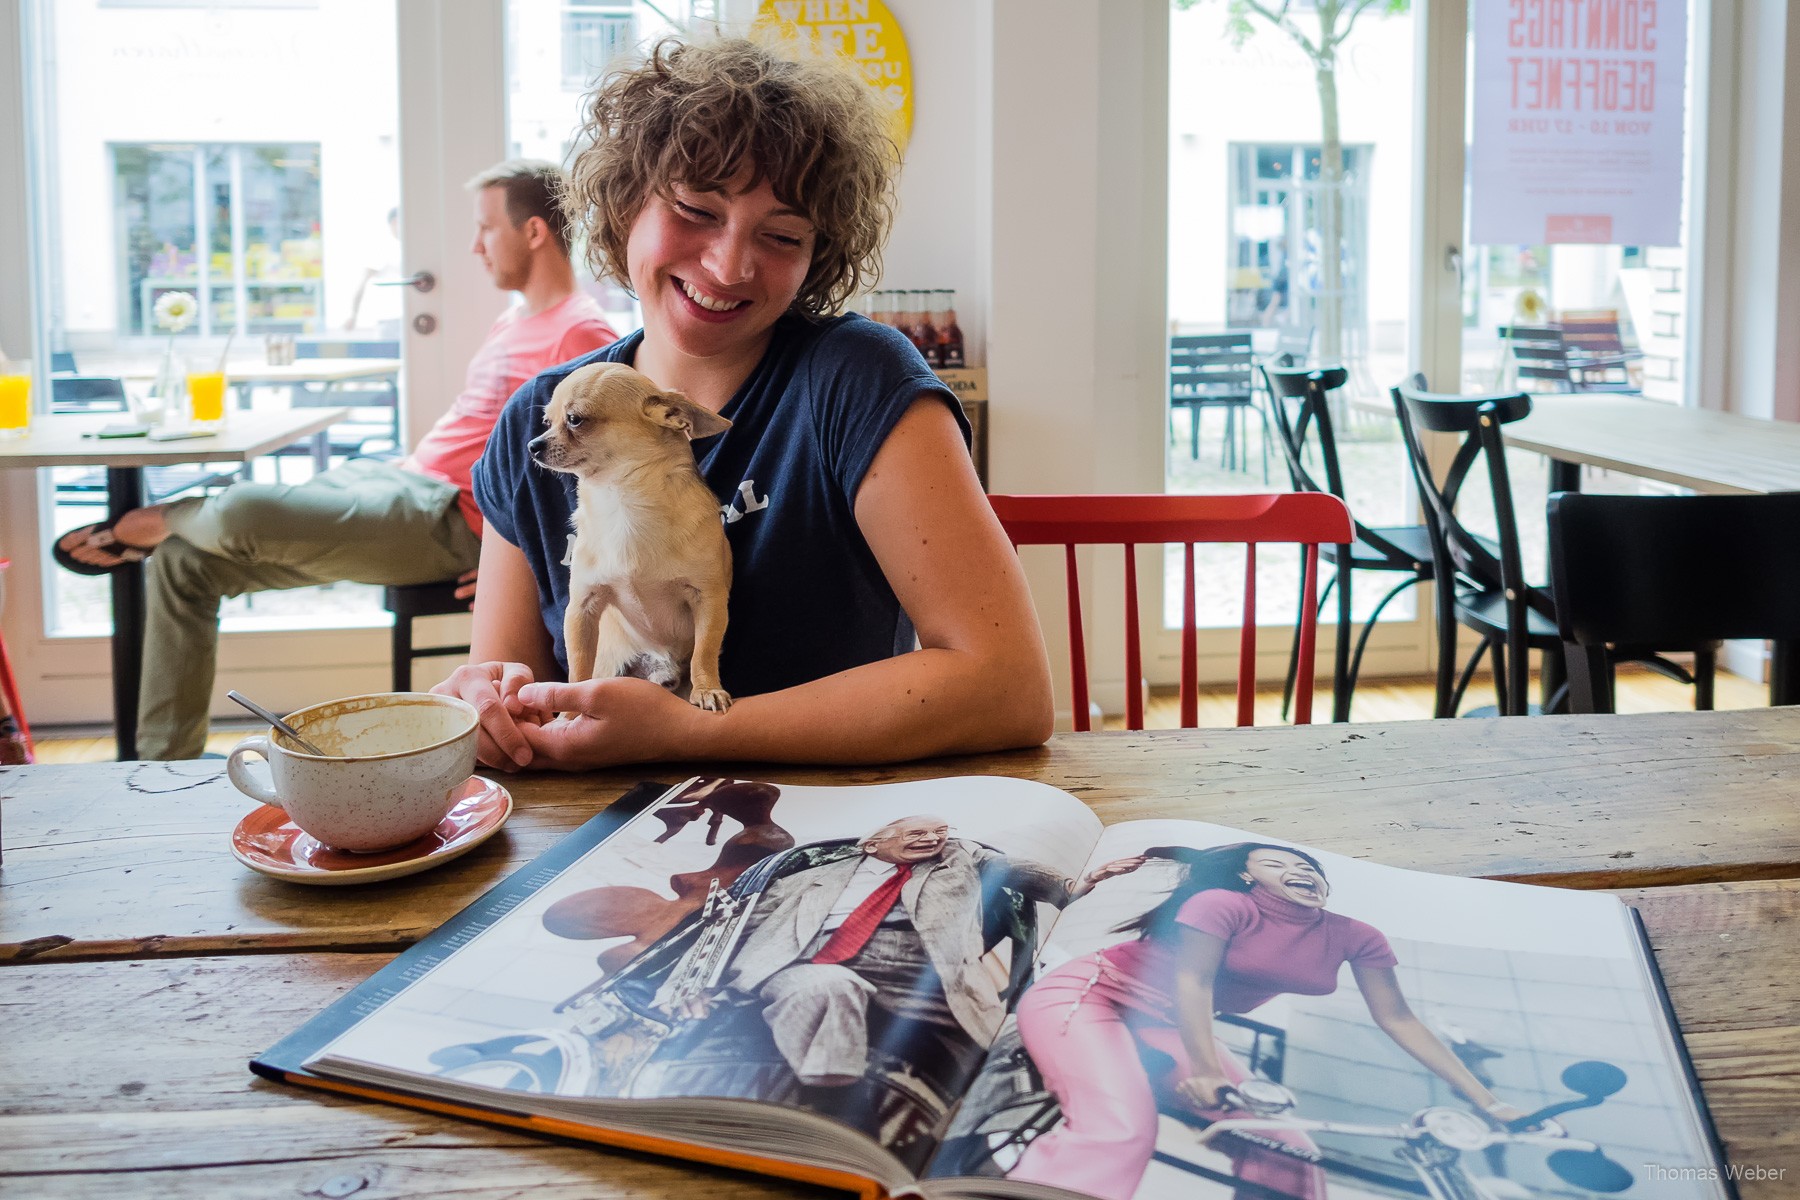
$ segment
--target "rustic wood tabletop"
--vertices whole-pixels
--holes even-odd
[[[399,1108],[295,1091],[253,1078],[244,1064],[643,777],[676,781],[690,772],[671,768],[504,778],[518,805],[507,829],[463,859],[415,877],[351,888],[306,888],[255,874],[230,857],[227,836],[249,806],[214,762],[93,764],[0,769],[0,1014],[0,1192],[37,1195],[256,1195],[673,1197],[795,1195],[794,1185],[608,1150],[573,1146]],[[713,766],[707,770],[790,782],[851,784],[981,773],[1041,779],[1083,798],[1108,822],[1161,815],[1210,820],[1405,867],[1617,890],[1640,909],[1730,1161],[1766,1174],[1739,1184],[1745,1200],[1791,1195],[1800,1165],[1800,966],[1792,934],[1800,903],[1800,711],[1740,712],[1058,736],[1044,749],[870,769]]]

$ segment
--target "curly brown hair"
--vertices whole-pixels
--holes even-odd
[[[596,273],[628,287],[626,247],[631,227],[652,194],[669,198],[672,184],[700,191],[723,191],[745,168],[753,172],[752,188],[768,179],[778,200],[805,215],[815,229],[812,262],[793,307],[807,316],[827,315],[879,280],[882,250],[893,218],[899,151],[869,88],[847,70],[821,60],[792,61],[746,39],[727,39],[689,44],[672,37],[658,41],[643,62],[609,73],[589,99],[582,134],[590,144],[576,156],[563,202],[571,220],[589,230],[587,259]]]

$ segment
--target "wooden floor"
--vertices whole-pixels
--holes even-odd
[[[1434,710],[1434,684],[1430,679],[1359,680],[1353,700],[1350,720],[1360,723],[1430,719]],[[1692,688],[1638,667],[1626,665],[1617,672],[1616,705],[1619,712],[1648,712],[1692,710]],[[1767,706],[1767,686],[1720,670],[1715,677],[1715,708],[1723,710]],[[1197,723],[1203,727],[1229,727],[1236,723],[1235,688],[1228,685],[1201,689]],[[1146,728],[1179,728],[1179,703],[1175,689],[1152,689],[1145,710]],[[1256,724],[1281,724],[1281,690],[1278,684],[1258,689],[1255,704]],[[1491,676],[1480,674],[1470,683],[1460,713],[1495,704]],[[1329,681],[1322,681],[1315,694],[1314,722],[1329,720],[1331,702]],[[1124,729],[1123,718],[1107,718],[1107,729]],[[1532,675],[1532,696],[1538,696],[1538,680]]]
[[[1368,680],[1359,683],[1352,707],[1352,722],[1384,722],[1429,719],[1433,710],[1433,685],[1429,679]],[[1620,712],[1680,711],[1692,708],[1692,689],[1638,668],[1625,667],[1618,674],[1617,701]],[[108,761],[114,753],[110,730],[57,731],[45,730],[35,739],[38,762]],[[1767,686],[1721,671],[1716,678],[1715,707],[1722,709],[1762,707],[1768,703]],[[1198,723],[1204,727],[1228,727],[1235,724],[1235,692],[1228,686],[1202,689]],[[1179,704],[1173,691],[1153,690],[1145,710],[1148,728],[1178,728]],[[225,755],[242,739],[261,730],[249,724],[234,724],[215,731],[207,741],[207,751]],[[1280,724],[1280,688],[1259,689],[1256,704],[1257,724]],[[1492,704],[1492,685],[1485,677],[1478,677],[1470,686],[1463,710]],[[1328,717],[1331,703],[1327,684],[1315,699],[1315,722]],[[1123,729],[1123,718],[1111,718],[1105,723],[1108,729]]]

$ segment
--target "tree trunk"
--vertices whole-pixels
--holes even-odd
[[[1331,26],[1334,6],[1321,3],[1319,13],[1321,25],[1320,53],[1315,59],[1315,76],[1321,110],[1321,156],[1316,203],[1316,216],[1319,235],[1318,352],[1323,362],[1341,362],[1344,351],[1343,327],[1345,295],[1342,266],[1342,227],[1343,157],[1335,79],[1335,34]]]

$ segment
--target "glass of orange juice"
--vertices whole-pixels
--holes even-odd
[[[0,366],[0,438],[22,438],[28,434],[30,420],[31,362],[13,359]]]
[[[218,429],[224,424],[224,402],[227,380],[221,364],[215,357],[207,356],[188,360],[185,379],[192,427],[198,429]]]

